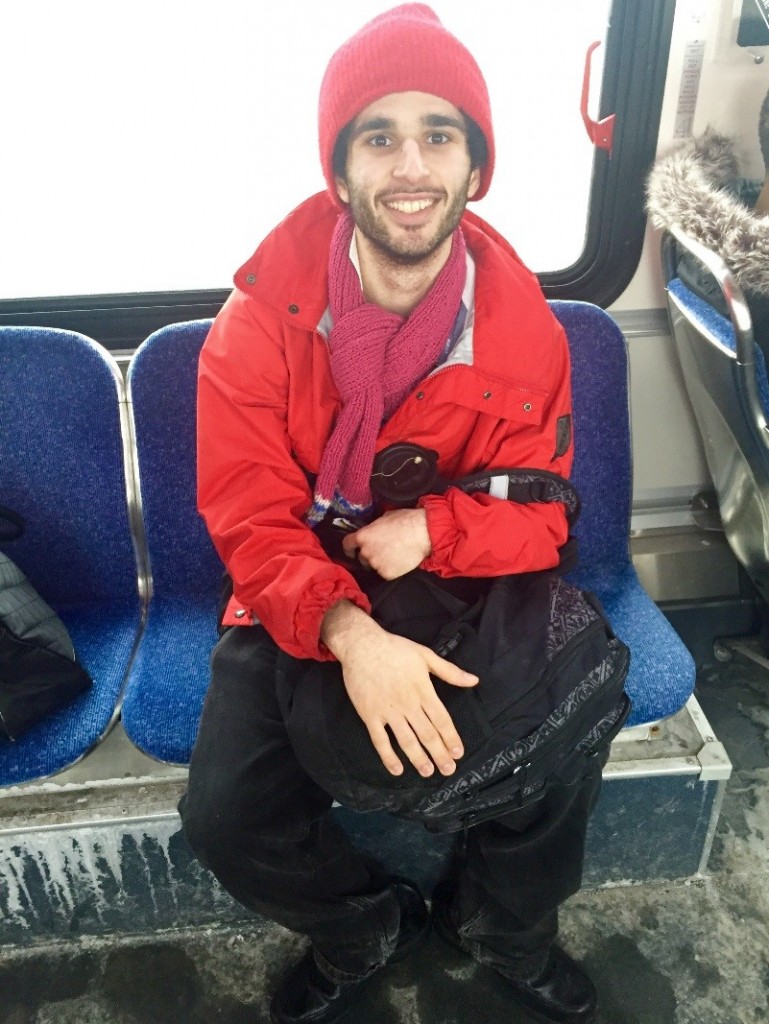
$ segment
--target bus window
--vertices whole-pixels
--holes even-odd
[[[327,56],[366,19],[393,5],[390,0],[335,0],[330,18],[328,6],[294,0],[271,7],[268,24],[258,3],[233,0],[191,7],[180,0],[115,6],[92,0],[75,0],[63,5],[6,5],[0,15],[0,86],[15,102],[4,104],[0,119],[5,144],[0,271],[0,323],[42,322],[77,328],[116,348],[141,338],[165,321],[215,313],[230,287],[232,274],[263,237],[300,200],[324,187],[317,152],[316,99]],[[591,41],[603,41],[594,58],[591,104],[614,113],[635,51],[650,65],[648,43],[661,50],[658,97],[648,90],[634,98],[655,129],[666,56],[663,13],[673,0],[648,0],[642,20],[632,13],[632,0],[541,0],[536,4],[517,4],[503,14],[497,0],[433,0],[434,11],[477,57],[490,88],[497,146],[497,167],[491,194],[474,208],[510,240],[552,294],[606,300],[594,283],[597,260],[617,271],[617,260],[606,257],[601,213],[626,149],[637,165],[638,125],[618,134],[614,153],[596,152],[581,121],[580,100],[585,53]],[[643,220],[640,186],[637,196],[625,195],[616,210],[635,209],[639,254]],[[623,230],[624,283],[636,268]]]

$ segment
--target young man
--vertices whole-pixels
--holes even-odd
[[[279,988],[270,1011],[276,1024],[333,1022],[345,1015],[374,971],[405,954],[429,929],[427,908],[417,889],[356,852],[328,815],[333,798],[311,780],[289,740],[276,688],[276,662],[281,651],[298,659],[339,660],[348,694],[394,783],[407,769],[449,777],[461,761],[464,744],[430,678],[469,688],[479,681],[419,643],[389,633],[375,622],[354,570],[362,564],[389,581],[419,567],[444,578],[479,579],[554,567],[568,533],[562,504],[527,505],[455,488],[423,495],[413,508],[387,509],[371,497],[374,456],[400,441],[438,453],[438,471],[448,481],[485,468],[537,467],[566,477],[572,461],[567,343],[534,278],[503,239],[464,206],[486,194],[494,169],[494,142],[486,84],[473,58],[424,4],[404,4],[372,20],[333,56],[322,84],[319,110],[320,150],[328,191],[305,202],[271,233],[234,279],[236,287],[209,335],[201,357],[199,385],[199,506],[234,584],[222,638],[213,655],[211,680],[182,810],[185,830],[199,857],[240,902],[312,939],[307,954]],[[433,918],[442,936],[509,980],[511,998],[544,1020],[583,1023],[593,1019],[596,995],[587,976],[555,943],[558,905],[580,886],[586,822],[601,780],[598,765],[578,785],[555,788],[524,811],[469,829],[464,867],[455,887],[433,900]],[[320,540],[334,517],[355,522],[334,558]]]

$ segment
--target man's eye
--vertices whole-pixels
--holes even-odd
[[[449,136],[443,132],[433,132],[428,137],[429,144],[438,145],[444,144],[450,141]]]
[[[369,145],[380,148],[388,146],[391,143],[387,136],[381,135],[377,135],[369,138]]]

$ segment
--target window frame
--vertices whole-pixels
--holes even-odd
[[[613,0],[606,42],[599,119],[615,113],[614,153],[595,148],[587,216],[585,245],[579,259],[568,268],[537,274],[547,297],[588,301],[606,307],[625,290],[639,264],[645,231],[644,183],[655,156],[676,0]],[[41,326],[62,328],[84,333],[111,350],[131,350],[157,329],[174,322],[214,317],[230,293],[230,289],[130,293],[0,300],[0,325]]]
[[[589,301],[606,308],[620,296],[636,272],[642,252],[646,225],[645,181],[655,159],[675,11],[675,0],[647,0],[642,4],[629,0],[614,0],[607,37],[599,119],[616,113],[612,156],[607,151],[595,148],[585,244],[580,259],[564,270],[538,274],[547,298]]]

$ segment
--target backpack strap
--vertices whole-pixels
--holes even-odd
[[[535,468],[514,468],[499,470],[478,472],[451,482],[447,486],[454,486],[467,493],[483,492],[504,499],[523,504],[548,502],[560,502],[565,506],[567,521],[570,527],[575,523],[580,513],[581,503],[578,493],[571,483],[559,475]]]
[[[377,499],[397,507],[413,507],[418,498],[429,493],[442,494],[452,485],[468,493],[484,492],[500,498],[520,503],[547,502],[561,502],[565,507],[568,525],[571,527],[579,515],[580,501],[577,491],[570,482],[561,476],[539,468],[515,467],[508,469],[486,469],[452,481],[443,479],[438,472],[438,452],[409,442],[396,442],[379,452],[375,459],[370,483],[372,492]]]
[[[481,492],[521,504],[559,502],[564,505],[569,530],[578,518],[581,508],[581,502],[577,491],[569,481],[559,475],[535,468],[514,468],[507,470],[483,471],[460,479],[447,485],[456,487],[469,494]],[[565,543],[558,549],[559,561],[556,572],[567,573],[576,567],[578,560],[578,540],[570,533]]]

